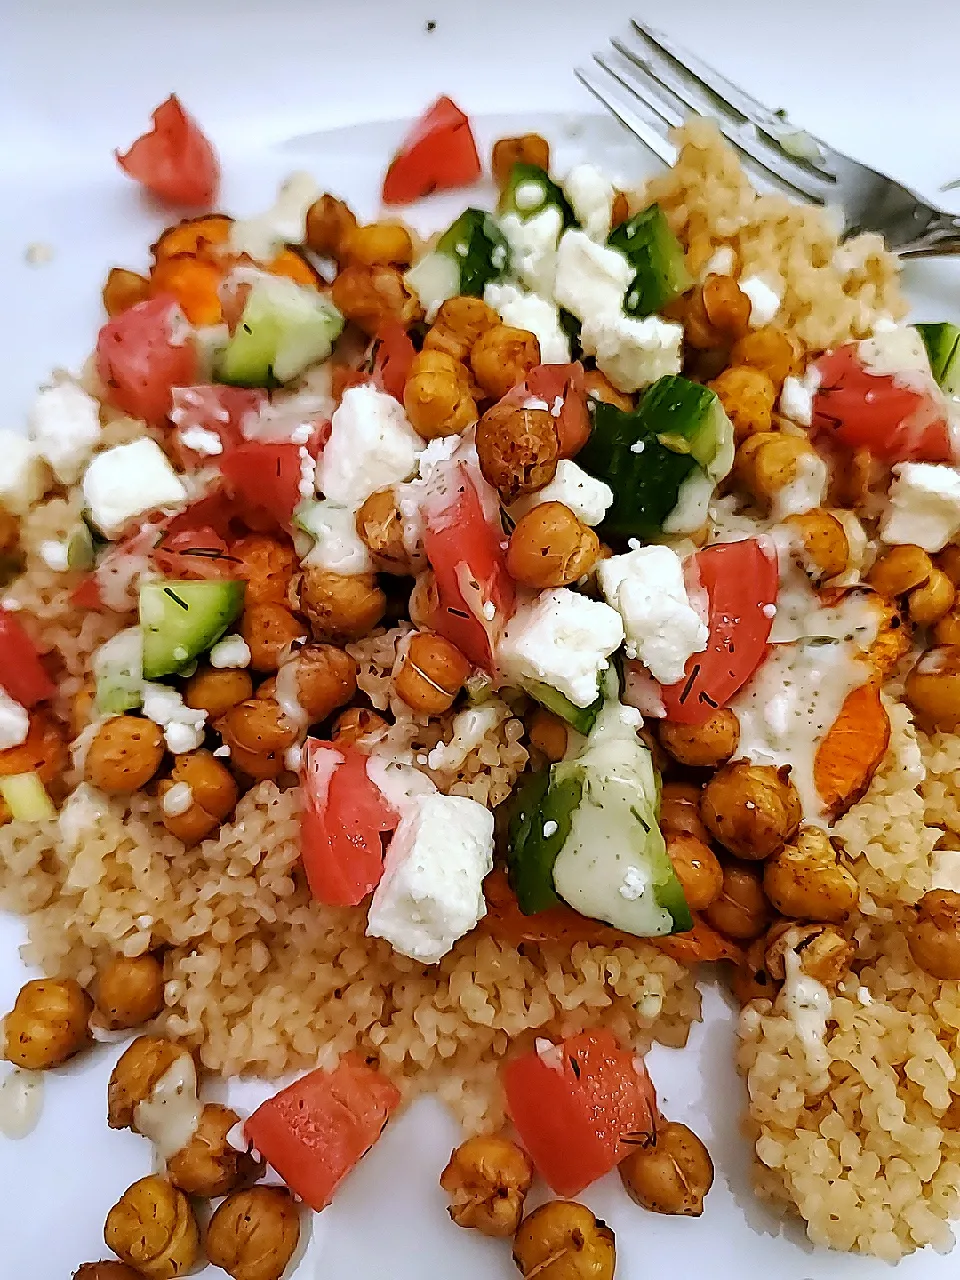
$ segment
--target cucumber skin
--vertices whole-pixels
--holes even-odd
[[[498,210],[501,214],[512,213],[525,220],[535,217],[547,207],[554,206],[560,210],[563,230],[579,225],[573,210],[562,189],[550,178],[548,173],[538,166],[519,162],[513,165],[499,202]],[[543,188],[546,196],[538,207],[528,210],[517,209],[514,198],[517,187],[530,183],[539,183]]]
[[[222,580],[188,582],[156,581],[143,584],[140,591],[140,623],[143,633],[143,675],[147,681],[178,674],[196,658],[219,640],[243,610],[246,583],[241,581]],[[188,607],[187,612],[212,610],[216,615],[214,624],[202,630],[198,625],[194,636],[180,636],[175,639],[163,634],[165,617],[152,622],[144,617],[146,603],[149,609],[151,600],[167,593],[169,588],[182,598],[202,597],[199,603]],[[180,608],[176,604],[157,599],[155,604],[166,613],[167,609]],[[175,659],[172,652],[179,647],[187,649],[187,657]],[[216,604],[203,603],[204,595],[220,601]]]
[[[509,826],[508,857],[509,879],[516,895],[519,908],[524,915],[534,915],[559,904],[561,900],[555,891],[552,874],[553,865],[570,832],[572,815],[582,799],[582,781],[572,776],[558,780],[551,769],[532,775],[516,794]],[[551,821],[556,823],[556,831],[548,837],[543,834],[544,825]]]
[[[949,396],[960,396],[960,328],[948,322],[919,323],[915,326],[923,341],[930,360],[931,370],[935,380],[944,393]]]
[[[693,281],[686,269],[682,247],[670,228],[659,205],[653,204],[612,230],[607,242],[608,246],[621,252],[635,268],[636,275],[627,291],[625,309],[630,316],[652,316],[693,285]]]
[[[435,251],[452,259],[459,270],[459,290],[461,295],[482,297],[487,284],[502,279],[509,263],[509,248],[492,215],[485,211],[470,207],[462,213],[441,237]],[[493,266],[492,256],[498,249],[504,261],[500,267]],[[467,245],[467,254],[459,254],[455,247],[462,242]]]
[[[602,693],[598,693],[597,699],[586,708],[579,708],[557,690],[544,683],[531,680],[523,683],[523,689],[542,706],[565,721],[578,732],[584,735],[589,734],[603,705],[604,697]]]

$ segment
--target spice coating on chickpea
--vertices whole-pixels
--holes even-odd
[[[522,1221],[514,1239],[513,1258],[523,1276],[538,1280],[613,1280],[616,1262],[615,1234],[585,1206],[571,1201],[554,1200],[538,1207]]]
[[[765,893],[759,868],[746,864],[729,864],[723,867],[723,882],[720,895],[705,911],[706,920],[721,934],[737,941],[747,941],[757,937],[767,929],[772,916],[772,909]]]
[[[143,1035],[133,1040],[116,1062],[108,1082],[107,1101],[108,1126],[112,1128],[134,1128],[135,1110],[139,1103],[150,1097],[157,1083],[178,1059],[189,1055],[189,1051],[158,1036]]]
[[[491,164],[494,179],[498,188],[502,190],[506,186],[515,164],[523,164],[538,167],[549,173],[550,163],[550,146],[548,141],[537,133],[528,133],[523,135],[500,138],[493,144]]]
[[[919,547],[907,543],[890,549],[873,564],[866,581],[884,598],[891,599],[904,595],[927,582],[933,573],[933,563],[929,555]]]
[[[837,577],[847,570],[850,556],[849,540],[843,523],[831,512],[822,509],[818,509],[801,514],[788,516],[782,523],[796,534],[801,548],[799,557],[808,576],[816,583]]]
[[[915,920],[908,932],[908,945],[915,963],[934,978],[952,981],[960,979],[960,893],[942,889],[934,889],[926,893],[917,903]]]
[[[399,270],[395,266],[350,264],[339,273],[333,283],[331,293],[333,303],[345,318],[352,321],[369,337],[374,337],[378,329],[387,322],[394,321],[407,330],[422,317],[422,309],[418,300],[410,293]]]
[[[500,323],[499,314],[481,299],[469,296],[457,296],[446,301],[440,306],[433,324],[424,338],[424,350],[442,351],[460,363],[466,362],[473,346],[483,334]]]
[[[297,699],[304,712],[312,723],[323,721],[353,698],[357,690],[357,662],[344,650],[335,645],[311,643],[304,646],[296,656]]]
[[[905,684],[905,697],[924,724],[943,730],[956,730],[960,725],[960,647],[947,646],[929,651],[908,675]]]
[[[575,582],[589,572],[599,557],[600,545],[598,535],[585,524],[564,503],[551,501],[537,504],[518,521],[510,537],[506,560],[508,572],[517,582],[536,589],[565,586]]]
[[[710,840],[710,835],[701,817],[700,806],[702,795],[702,788],[694,783],[670,781],[663,784],[661,791],[658,823],[664,835],[671,833],[682,833],[692,835],[707,845]]]
[[[352,707],[341,713],[333,724],[331,739],[345,745],[353,745],[365,741],[373,741],[385,732],[389,726],[387,720],[376,712],[367,708],[359,707]]]
[[[701,725],[691,725],[662,721],[659,727],[659,739],[661,744],[672,757],[680,763],[693,767],[706,768],[715,768],[729,760],[735,753],[739,745],[740,729],[738,717],[730,708],[719,708]]]
[[[586,393],[589,398],[614,406],[626,412],[631,412],[635,406],[635,397],[616,388],[600,370],[595,369],[585,372],[583,380]]]
[[[428,632],[420,632],[412,637],[394,681],[394,689],[397,695],[413,709],[427,715],[440,715],[451,707],[472,669],[470,662],[452,643],[441,636]]]
[[[754,765],[744,759],[722,766],[705,785],[701,803],[701,815],[712,835],[730,852],[749,859],[765,859],[778,851],[798,830],[802,816],[800,797],[790,779],[788,769],[765,765]]]
[[[495,1237],[513,1236],[520,1224],[525,1198],[533,1179],[533,1166],[527,1154],[513,1142],[498,1136],[477,1136],[467,1140],[454,1150],[440,1177],[440,1185],[452,1199],[447,1212],[460,1227],[477,1229],[483,1234]]]
[[[117,1261],[99,1261],[82,1264],[74,1273],[71,1280],[141,1280],[141,1274],[125,1264]]]
[[[232,764],[257,780],[277,777],[284,767],[283,755],[287,748],[294,744],[298,735],[297,727],[288,720],[279,704],[274,699],[256,698],[238,705],[216,724],[225,744],[230,747]]]
[[[110,1029],[125,1029],[140,1025],[156,1016],[163,1007],[164,999],[163,967],[157,957],[149,953],[136,957],[114,956],[99,972],[95,989],[95,1004],[104,1026]]]
[[[299,1242],[300,1224],[298,1209],[289,1192],[280,1187],[258,1186],[228,1195],[211,1217],[206,1236],[206,1250],[209,1261],[224,1270],[235,1280],[280,1280]]]
[[[509,506],[520,496],[537,491],[549,483],[555,476],[559,454],[559,443],[555,421],[547,410],[503,407],[496,405],[481,418],[477,428],[476,443],[482,474],[497,489],[504,503]]]
[[[150,1175],[132,1184],[108,1213],[104,1229],[104,1241],[120,1258],[150,1280],[173,1280],[191,1269],[199,1253],[199,1231],[197,1221],[187,1197],[167,1180],[156,1175]]]
[[[761,433],[765,435],[770,433],[776,396],[776,389],[770,376],[762,370],[745,365],[729,367],[708,383],[709,388],[715,392],[734,428],[735,440],[741,441]]]
[[[254,672],[269,673],[277,671],[285,654],[294,642],[305,638],[305,626],[285,604],[265,602],[246,607],[242,614],[239,631],[249,647],[251,655],[250,666]]]
[[[101,725],[87,752],[85,764],[85,775],[93,785],[108,794],[131,794],[145,786],[158,770],[164,755],[165,747],[162,729],[152,721],[129,715],[112,717]]]
[[[764,963],[772,979],[778,982],[784,981],[786,974],[786,952],[791,949],[799,959],[801,972],[835,992],[840,982],[848,971],[856,950],[854,943],[846,938],[831,924],[797,924],[787,919],[771,926],[764,940]]]
[[[688,834],[668,833],[665,838],[667,851],[689,908],[694,911],[703,911],[720,896],[723,886],[723,870],[716,856],[707,844]]]
[[[470,350],[470,364],[479,385],[489,397],[498,400],[524,379],[527,373],[541,362],[540,344],[536,336],[528,331],[503,324],[496,324],[481,335]]]
[[[413,261],[414,247],[409,230],[399,221],[384,221],[354,227],[346,230],[339,241],[339,255],[349,262],[369,266],[384,265],[407,266]]]
[[[407,575],[413,570],[412,562],[404,540],[404,523],[393,488],[385,488],[370,495],[359,508],[356,515],[356,529],[361,540],[378,562],[378,567],[388,573]]]
[[[928,581],[911,591],[907,597],[907,612],[911,621],[919,626],[932,626],[948,614],[954,604],[956,597],[956,589],[946,574],[934,567]]]
[[[173,1184],[189,1195],[206,1198],[224,1196],[244,1184],[255,1180],[262,1172],[262,1167],[249,1152],[239,1150],[229,1142],[227,1136],[240,1122],[239,1116],[232,1109],[216,1103],[207,1103],[203,1107],[196,1130],[187,1144],[167,1160],[167,1175]]]
[[[470,380],[465,366],[445,352],[429,348],[422,351],[414,358],[404,387],[403,400],[408,419],[420,436],[427,440],[460,433],[477,421],[477,408],[470,389]]]
[[[94,1003],[74,979],[34,979],[24,984],[17,996],[13,1008],[3,1021],[4,1035],[4,1057],[15,1065],[25,1069],[40,1070],[58,1066],[77,1053],[90,1042],[89,1019]]]
[[[734,470],[735,476],[743,487],[760,503],[766,507],[771,505],[780,491],[796,479],[802,461],[818,459],[818,455],[804,438],[768,430],[759,430],[743,441],[737,449]]]
[[[788,844],[764,865],[764,890],[776,909],[785,916],[834,923],[844,920],[856,905],[858,893],[857,883],[851,872],[840,863],[838,850],[824,830],[811,827],[800,831],[795,842]]]
[[[684,303],[683,310],[684,336],[688,344],[699,351],[728,346],[747,331],[751,309],[750,300],[731,275],[709,274],[701,285],[694,289]]]
[[[174,787],[182,784],[189,788],[190,803],[184,812],[169,812],[164,808],[163,821],[168,830],[189,845],[202,839],[217,827],[234,809],[238,796],[238,787],[229,769],[209,751],[199,750],[177,756],[170,778],[160,784],[159,791],[162,799]]]
[[[647,1148],[638,1147],[621,1162],[619,1170],[623,1185],[632,1200],[643,1207],[658,1213],[696,1217],[702,1215],[705,1198],[714,1181],[714,1166],[705,1145],[687,1126],[673,1121],[657,1126],[655,1143]]]
[[[358,226],[356,217],[346,204],[329,193],[325,193],[309,207],[305,221],[305,243],[310,250],[319,255],[339,260],[343,255],[342,248],[345,237]]]
[[[208,667],[200,669],[187,680],[183,694],[184,703],[191,708],[206,711],[210,721],[217,719],[237,704],[250,698],[253,693],[253,681],[248,671],[241,669],[216,669]]]
[[[102,302],[107,315],[113,318],[149,298],[150,294],[151,284],[147,278],[135,272],[114,266],[109,272],[102,291]]]
[[[749,366],[760,370],[768,375],[779,394],[787,375],[800,373],[801,357],[797,342],[775,326],[767,325],[743,334],[734,345],[730,354],[730,366]]]
[[[386,596],[377,585],[374,574],[343,575],[306,565],[301,576],[299,587],[300,605],[308,619],[315,639],[338,641],[359,639],[369,633],[380,621],[386,609]]]
[[[292,544],[265,534],[251,533],[235,541],[230,548],[231,559],[235,561],[235,573],[247,583],[244,598],[245,605],[269,603],[284,604],[297,561]]]

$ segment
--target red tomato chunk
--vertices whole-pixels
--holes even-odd
[[[119,166],[131,177],[138,181],[160,201],[176,206],[211,207],[219,191],[220,171],[216,153],[197,123],[184,109],[176,95],[172,95],[152,113],[153,128],[134,142],[125,154],[116,153]]]
[[[197,369],[197,355],[185,320],[175,299],[169,295],[161,295],[130,308],[105,323],[99,333],[96,349],[97,372],[106,390],[106,398],[117,408],[154,426],[163,425],[172,407],[173,388],[195,382]]]
[[[401,145],[385,175],[382,192],[383,203],[396,205],[411,203],[435,191],[455,188],[471,184],[479,178],[482,171],[476,144],[468,118],[449,97],[441,96],[416,123]]]
[[[53,696],[55,688],[44,668],[35,645],[15,615],[0,607],[0,685],[13,700],[28,709]]]

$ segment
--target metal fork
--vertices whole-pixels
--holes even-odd
[[[837,209],[843,214],[843,239],[864,231],[880,232],[890,248],[907,258],[960,254],[960,218],[932,205],[903,185],[843,154],[791,124],[784,115],[763,105],[695,56],[645,24],[633,20],[627,37],[611,39],[612,52],[593,54],[595,66],[575,69],[578,80],[634,134],[669,165],[677,153],[669,135],[692,113],[715,117],[723,136],[769,185],[778,186],[794,198]]]

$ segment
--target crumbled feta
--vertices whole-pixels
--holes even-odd
[[[611,231],[612,213],[615,191],[613,184],[594,165],[583,163],[573,168],[564,181],[563,188],[578,221],[590,238],[600,243],[605,242]]]
[[[345,575],[367,573],[373,568],[373,562],[368,549],[357,532],[355,512],[350,508],[328,500],[324,500],[312,505],[304,516],[304,524],[309,526],[309,533],[315,540],[314,545],[304,559],[304,563],[332,572]]]
[[[424,310],[427,322],[432,323],[440,307],[446,300],[460,293],[460,265],[446,253],[429,252],[405,273],[405,282],[418,298]]]
[[[192,789],[188,783],[182,781],[173,784],[163,795],[162,808],[165,815],[169,817],[175,817],[186,813],[192,806],[194,799]]]
[[[775,521],[781,521],[792,515],[799,515],[820,507],[825,500],[829,479],[829,471],[826,461],[815,453],[801,455],[797,462],[794,478],[776,492],[772,500],[771,515]]]
[[[301,746],[297,745],[293,745],[284,751],[284,765],[287,770],[294,773],[299,772],[302,762],[303,750]]]
[[[317,462],[304,444],[298,447],[298,455],[300,463],[300,478],[298,488],[300,496],[304,499],[312,498],[316,492]]]
[[[727,276],[732,274],[736,265],[736,258],[733,248],[728,244],[722,244],[714,252],[704,266],[702,274],[704,279],[710,275],[723,275]]]
[[[195,425],[181,430],[178,434],[179,442],[183,447],[203,456],[217,456],[223,453],[223,445],[220,437],[216,432],[200,426]]]
[[[522,212],[529,212],[538,207],[544,199],[545,193],[541,182],[529,181],[517,186],[514,192],[513,200],[516,208]]]
[[[107,803],[104,796],[85,782],[81,782],[70,794],[59,812],[58,823],[61,839],[66,848],[71,851],[78,849],[87,835],[95,830],[107,811]]]
[[[935,850],[932,855],[930,889],[942,889],[960,892],[960,850],[944,848]]]
[[[644,876],[639,867],[630,865],[626,870],[621,884],[618,891],[623,898],[629,901],[634,901],[639,899],[651,882],[648,877]]]
[[[681,559],[668,547],[647,546],[601,561],[596,569],[601,592],[610,605],[617,609],[623,620],[628,657],[640,659],[660,684],[672,684],[682,679],[687,658],[706,647],[709,634],[707,626],[688,598]]]
[[[544,839],[548,839],[554,835],[558,829],[558,823],[553,820],[549,820],[543,824],[542,833]]]
[[[636,272],[622,252],[595,243],[584,231],[570,229],[562,237],[558,248],[554,297],[557,302],[585,323],[620,313],[624,295]]]
[[[911,326],[875,327],[873,336],[858,343],[858,355],[866,371],[872,374],[896,376],[903,384],[913,384],[910,375],[917,375],[917,387],[922,390],[929,389],[933,384],[929,355],[919,331]]]
[[[546,364],[563,364],[569,362],[571,354],[569,340],[560,323],[558,308],[547,300],[535,294],[525,292],[510,284],[488,284],[484,293],[484,301],[496,310],[505,324],[532,332],[538,339],[542,362]]]
[[[779,401],[779,409],[783,415],[799,425],[809,427],[812,423],[814,398],[820,385],[821,375],[815,366],[811,365],[800,379],[789,374],[784,381]]]
[[[581,343],[586,354],[595,356],[598,367],[619,390],[630,392],[645,388],[663,376],[680,372],[683,329],[681,325],[652,316],[641,319],[626,316],[622,311],[613,311],[585,320],[581,332]]]
[[[317,487],[328,499],[356,509],[375,491],[407,479],[414,473],[423,442],[406,419],[402,406],[391,396],[370,385],[348,388],[332,418],[331,433],[322,453],[317,470]]]
[[[623,643],[624,633],[620,615],[609,605],[587,598],[565,587],[546,591],[530,603],[520,606],[504,631],[499,650],[499,660],[507,678],[521,682],[531,680],[548,684],[562,693],[579,707],[589,706],[597,697],[601,673],[609,666],[608,657]]]
[[[45,457],[58,480],[65,484],[75,483],[99,438],[101,429],[97,401],[73,382],[62,382],[39,390],[29,415],[30,434],[40,454]]]
[[[26,740],[29,730],[29,712],[0,687],[0,749],[4,750],[21,745]]]
[[[248,667],[251,661],[251,651],[246,641],[238,633],[225,636],[212,647],[209,654],[210,665],[217,669],[240,669]]]
[[[182,754],[199,748],[202,743],[207,712],[186,706],[179,692],[171,687],[151,682],[143,682],[143,714],[162,728],[167,746],[173,754]]]
[[[912,544],[930,552],[939,551],[960,532],[960,473],[948,465],[923,463],[901,463],[893,467],[895,477],[889,491],[889,504],[880,524],[880,538],[890,545]]]
[[[142,437],[130,443],[116,446],[94,457],[83,476],[83,496],[93,520],[106,536],[115,537],[131,519],[152,509],[177,507],[187,500],[187,490],[158,444],[150,438]]]
[[[263,213],[247,219],[236,219],[231,225],[229,242],[230,248],[234,253],[247,255],[259,261],[268,262],[287,244],[300,244],[304,242],[307,212],[320,193],[313,176],[303,170],[291,174],[281,185],[274,205]]]
[[[759,276],[748,276],[740,279],[739,284],[740,289],[749,298],[751,305],[749,323],[751,328],[758,328],[771,323],[778,312],[782,301],[781,295],[765,280]]]
[[[45,540],[40,544],[39,555],[47,567],[56,572],[65,572],[69,567],[69,560],[68,547],[65,542],[57,540]]]
[[[49,479],[46,463],[33,443],[24,434],[0,428],[0,503],[10,511],[19,515],[25,515],[29,510],[45,493]]]
[[[41,267],[47,265],[53,260],[55,253],[53,245],[48,242],[36,241],[27,245],[24,251],[24,258],[28,265],[35,267]]]
[[[396,486],[395,494],[402,521],[404,547],[415,568],[422,560],[424,555],[424,519],[422,507],[431,489],[434,478],[440,468],[453,457],[461,447],[460,436],[453,435],[433,439],[427,443],[417,460],[418,470],[417,477],[409,483]]]
[[[368,914],[367,935],[384,938],[397,952],[427,964],[438,963],[460,937],[469,932],[487,912],[481,883],[493,866],[493,813],[478,802],[461,797],[426,793],[408,803],[387,852],[383,877],[375,890]]]
[[[427,755],[426,763],[429,768],[438,771],[454,771],[461,767],[469,754],[483,743],[487,736],[495,730],[510,714],[509,707],[499,699],[493,698],[479,706],[466,708],[455,716],[451,726],[451,739],[448,743],[440,742]]]
[[[532,217],[524,220],[516,214],[506,214],[500,220],[500,228],[509,247],[512,271],[523,284],[535,292],[548,297],[553,295],[557,264],[558,243],[562,229],[562,216],[558,208],[551,205]]]
[[[521,499],[511,507],[510,514],[516,521],[539,503],[551,501],[563,503],[584,523],[590,526],[599,525],[613,501],[613,490],[604,481],[594,478],[570,459],[561,459],[557,464],[554,479],[542,489]]]

